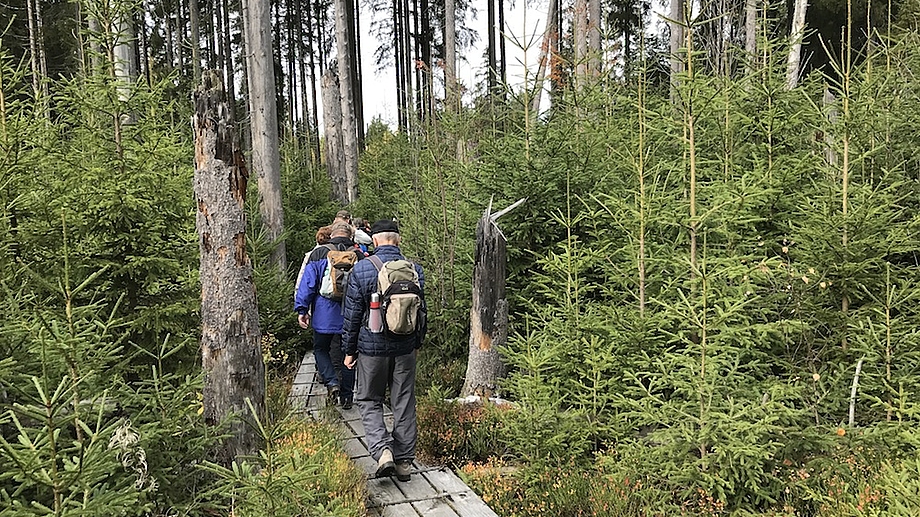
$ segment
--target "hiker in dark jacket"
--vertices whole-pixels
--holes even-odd
[[[356,368],[355,402],[360,409],[370,455],[378,462],[377,477],[395,475],[401,481],[409,481],[417,441],[415,381],[416,375],[416,349],[420,347],[422,335],[416,334],[404,339],[396,339],[384,333],[371,333],[366,325],[371,294],[378,290],[378,269],[370,259],[358,262],[352,270],[344,303],[344,319],[342,343],[346,368]],[[398,226],[394,221],[383,220],[375,223],[371,229],[375,255],[383,262],[405,259],[398,246],[400,241]],[[383,407],[388,387],[390,391],[390,402],[394,420],[392,431],[388,431],[384,419]],[[424,289],[424,275],[421,267],[415,264],[420,286]]]
[[[298,325],[305,330],[313,326],[313,351],[317,368],[327,388],[327,393],[332,404],[341,403],[343,409],[351,409],[353,399],[354,371],[343,367],[343,356],[341,348],[341,339],[343,319],[342,312],[342,302],[320,295],[321,285],[327,266],[328,258],[311,262],[304,260],[296,284],[294,309],[298,314]]]

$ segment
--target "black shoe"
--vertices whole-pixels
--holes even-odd
[[[328,397],[328,401],[331,405],[335,405],[338,403],[340,390],[338,386],[329,386],[327,395]]]
[[[341,406],[343,410],[349,410],[353,407],[353,403],[352,400],[347,399],[343,401],[342,402]]]

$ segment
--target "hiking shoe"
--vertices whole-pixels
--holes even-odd
[[[327,387],[327,391],[328,401],[331,405],[335,405],[338,403],[340,390],[337,385]]]
[[[349,399],[345,399],[344,401],[343,399],[341,406],[343,410],[350,410],[353,406],[353,401]]]
[[[384,449],[378,461],[378,466],[376,472],[375,477],[379,478],[392,476],[396,470],[396,464],[394,463],[392,454],[389,449]]]
[[[395,473],[397,480],[402,482],[406,482],[410,481],[411,477],[411,461],[407,460],[396,462],[395,469]]]

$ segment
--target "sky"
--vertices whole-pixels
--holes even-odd
[[[534,69],[539,55],[540,41],[546,17],[547,5],[524,8],[524,0],[517,0],[514,7],[506,10],[506,47],[508,54],[508,80],[513,88],[519,88],[523,80],[525,60]],[[395,71],[392,66],[378,72],[375,63],[374,52],[380,44],[369,31],[372,13],[363,8],[360,14],[361,26],[362,63],[364,76],[363,89],[366,123],[378,116],[391,127],[397,126]],[[472,49],[458,50],[467,60],[458,62],[457,79],[469,90],[476,83],[476,76],[484,74],[485,64],[483,57],[487,26],[485,6],[478,6],[479,15],[469,23],[470,27],[479,34],[480,40]],[[526,47],[529,39],[530,47],[526,53],[522,47]],[[443,90],[435,94],[443,97]]]
[[[525,68],[529,68],[531,80],[535,72],[548,9],[548,0],[537,0],[527,7],[526,0],[516,0],[511,8],[506,9],[505,18],[506,24],[504,34],[508,56],[507,78],[512,90],[519,90],[524,82]],[[374,54],[380,42],[369,31],[374,14],[363,7],[360,14],[361,27],[362,63],[364,76],[363,89],[366,124],[378,116],[391,127],[397,126],[395,69],[391,66],[382,71],[376,71]],[[473,0],[477,5],[479,15],[468,24],[479,36],[479,41],[470,49],[457,51],[467,59],[458,63],[458,79],[469,91],[476,82],[476,77],[483,75],[485,70],[484,53],[487,21],[485,5],[479,5],[478,0]],[[650,31],[660,31],[666,9],[665,0],[653,0]],[[443,97],[443,90],[435,94]],[[463,101],[470,102],[468,95]],[[383,16],[387,13],[380,13],[376,16]]]

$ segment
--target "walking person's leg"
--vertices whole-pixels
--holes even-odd
[[[377,477],[392,475],[395,467],[392,454],[392,438],[386,427],[383,409],[387,385],[390,359],[386,357],[378,357],[359,354],[357,358],[356,373],[356,385],[354,401],[357,405],[361,413],[367,446],[372,458],[378,461]]]
[[[334,394],[337,400],[339,388],[339,383],[330,355],[330,347],[335,334],[325,334],[314,332],[314,353],[317,369],[323,379],[323,381],[330,393],[330,397]]]
[[[341,335],[335,335],[332,341],[330,354],[333,359],[335,365],[340,368],[341,375],[340,376],[340,399],[343,409],[350,409],[354,398],[355,374],[355,370],[344,367],[343,361],[344,357],[341,347]],[[333,354],[332,351],[337,351],[337,354]]]
[[[417,439],[416,400],[415,387],[417,354],[414,352],[393,358],[394,364],[390,388],[391,392],[391,406],[393,411],[394,421],[392,436],[392,450],[397,466],[401,463],[407,465],[414,459]],[[408,473],[398,476],[402,479],[408,480]]]

